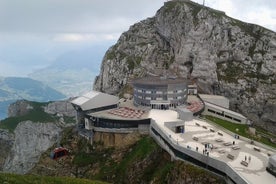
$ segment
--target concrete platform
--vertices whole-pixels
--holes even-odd
[[[170,110],[151,110],[149,113],[149,118],[152,118],[158,125],[161,130],[177,144],[185,148],[189,147],[189,148],[202,154],[207,154],[211,157],[224,162],[233,168],[236,173],[241,177],[245,179],[248,183],[252,183],[260,184],[258,183],[272,184],[276,184],[276,178],[272,175],[267,172],[266,169],[268,162],[269,155],[273,155],[276,154],[275,150],[270,150],[263,148],[254,146],[248,142],[238,139],[228,134],[208,123],[204,121],[195,119],[191,121],[185,122],[185,133],[175,133],[164,125],[164,122],[171,122],[180,121],[177,117],[177,112]],[[205,144],[209,144],[208,145],[206,149]]]

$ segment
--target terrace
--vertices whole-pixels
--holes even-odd
[[[194,159],[200,158],[204,160],[198,160],[204,162],[209,157],[223,162],[233,169],[236,174],[248,183],[275,183],[275,177],[266,171],[269,156],[276,154],[276,151],[272,149],[268,149],[264,147],[259,147],[248,142],[238,138],[223,131],[204,121],[195,119],[194,120],[185,122],[185,133],[175,133],[164,125],[164,122],[168,123],[169,122],[180,121],[177,118],[177,112],[169,110],[167,111],[151,110],[148,116],[155,121],[161,131],[170,139],[168,142],[172,142],[177,147],[187,148],[197,154],[203,155]]]

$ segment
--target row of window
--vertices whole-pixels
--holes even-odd
[[[241,122],[241,120],[230,116],[225,114],[224,113],[224,112],[221,113],[211,109],[209,109],[206,111],[213,113],[213,114],[217,114],[217,115],[225,117],[231,120],[238,121],[236,122]]]
[[[156,97],[152,97],[138,96],[136,97],[144,100],[173,100],[182,99],[186,97],[186,95],[184,96],[179,96],[171,97],[167,98],[167,97],[160,98]]]
[[[164,91],[157,91],[153,90],[155,91],[150,91],[142,89],[135,89],[135,91],[137,91],[141,93],[154,94],[166,94],[166,92]],[[185,92],[187,89],[182,89],[184,90],[177,90],[171,91],[167,91],[168,94],[179,93]]]

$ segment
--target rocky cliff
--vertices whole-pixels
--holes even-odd
[[[9,155],[11,150],[11,148],[14,142],[14,135],[10,133],[6,130],[4,130],[0,129],[0,148],[1,146],[0,153],[0,171],[2,170],[4,165],[5,161]]]
[[[0,128],[8,129],[9,131],[0,129],[0,171],[24,174],[28,172],[38,161],[42,153],[57,143],[58,144],[61,133],[65,127],[76,125],[74,120],[75,112],[72,106],[69,102],[69,100],[65,101],[60,101],[48,103],[31,102],[24,100],[20,100],[10,105],[9,110],[9,118],[6,119],[0,122]]]
[[[3,169],[4,172],[9,172],[23,174],[27,173],[35,164],[39,159],[41,154],[44,152],[56,142],[58,138],[58,136],[62,129],[58,127],[52,123],[36,123],[29,121],[25,122],[21,122],[16,128],[14,132],[15,138],[14,143],[11,150],[11,153],[6,160]]]
[[[100,74],[96,77],[93,89],[109,93],[118,94],[134,78],[144,76],[148,74],[161,75],[165,74],[188,78],[197,83],[201,93],[205,93],[223,95],[230,99],[230,108],[247,116],[255,123],[271,131],[276,132],[276,129],[270,128],[276,126],[276,33],[259,26],[246,23],[229,17],[223,12],[212,9],[187,0],[175,0],[173,1],[165,2],[163,7],[158,10],[155,16],[142,21],[131,26],[129,30],[121,35],[117,43],[107,51],[102,62]]]

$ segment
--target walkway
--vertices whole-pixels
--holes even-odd
[[[272,184],[276,183],[275,177],[270,174],[266,171],[266,167],[268,162],[268,155],[276,154],[276,152],[257,147],[239,139],[237,139],[222,131],[213,126],[206,122],[198,120],[193,120],[185,123],[185,134],[175,133],[164,125],[164,121],[165,122],[181,121],[177,118],[177,112],[170,110],[151,110],[149,113],[149,117],[153,119],[156,123],[163,134],[168,135],[166,136],[173,140],[169,141],[177,146],[187,149],[187,148],[203,155],[203,149],[206,156],[208,151],[209,157],[218,160],[227,164],[231,168],[245,181],[249,183],[263,183]],[[205,158],[203,157],[198,157],[194,159]],[[206,148],[205,152],[205,145],[210,145]],[[204,162],[205,159],[200,161]]]

